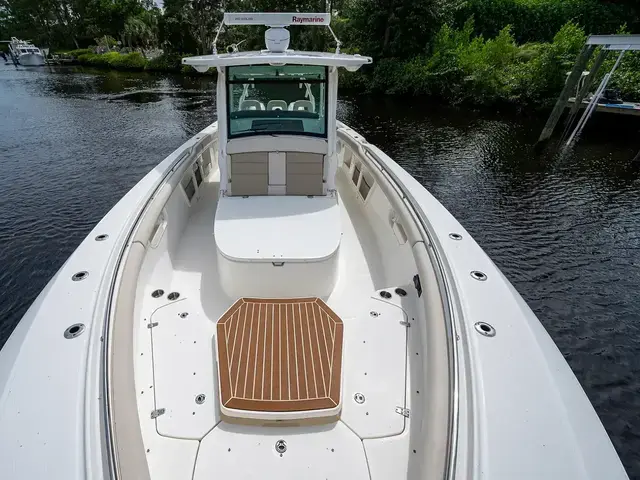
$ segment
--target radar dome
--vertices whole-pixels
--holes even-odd
[[[277,53],[281,53],[286,51],[289,45],[290,37],[290,33],[287,29],[280,27],[273,27],[266,30],[265,35],[265,39],[266,47],[269,51]]]

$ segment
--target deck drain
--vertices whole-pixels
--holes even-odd
[[[378,317],[380,314],[378,312],[374,311],[370,311],[370,316],[376,318],[374,317]]]
[[[189,315],[188,312],[181,312],[180,314],[179,312],[179,317],[184,319],[185,318]]]
[[[477,322],[474,326],[477,332],[483,335],[483,336],[492,337],[496,335],[496,331],[494,327],[489,324],[485,322]]]
[[[381,291],[380,291],[379,295],[383,298],[387,299],[391,298],[392,294],[384,290],[383,290]]]
[[[180,294],[177,292],[172,292],[168,294],[167,298],[171,301],[176,300],[179,298]]]
[[[359,404],[363,404],[365,401],[365,396],[361,393],[356,393],[354,396],[354,401]]]
[[[458,241],[462,239],[462,235],[461,235],[457,233],[450,233],[449,236],[451,239],[456,240]]]
[[[109,238],[107,234],[100,234],[95,237],[95,241],[104,241]]]
[[[88,277],[89,273],[86,271],[81,271],[76,273],[72,276],[72,280],[75,281],[79,281],[83,280]]]
[[[204,394],[200,394],[195,397],[195,403],[201,405],[199,404],[203,404],[205,401],[205,396]]]
[[[64,332],[64,336],[66,339],[70,339],[75,338],[82,334],[84,332],[85,328],[84,324],[80,323],[69,326]]]
[[[160,289],[156,289],[158,290],[153,291],[151,295],[153,298],[157,298],[161,297],[164,293],[164,290]]]
[[[400,296],[403,297],[407,295],[407,294],[406,290],[403,289],[398,287],[398,288],[395,289],[395,293]]]
[[[487,275],[482,272],[478,271],[473,271],[470,273],[472,277],[473,278],[479,281],[483,281],[487,280]]]
[[[285,440],[281,439],[275,443],[275,448],[276,452],[282,455],[282,454],[286,452],[287,448],[287,444],[286,444]]]

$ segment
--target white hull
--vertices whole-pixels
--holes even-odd
[[[307,272],[292,285],[304,291],[330,288],[323,301],[345,321],[341,420],[320,426],[270,427],[229,423],[220,417],[215,323],[236,298],[228,290],[243,286],[221,283],[221,262],[212,228],[218,205],[217,124],[213,124],[180,147],[142,180],[99,222],[29,309],[0,354],[0,478],[111,478],[109,457],[117,463],[121,478],[179,479],[232,478],[343,478],[356,479],[447,478],[626,479],[626,474],[598,418],[568,365],[528,306],[460,224],[406,171],[348,127],[338,124],[339,165],[336,174],[342,232],[335,281],[319,286]],[[198,163],[212,166],[189,203],[182,182]],[[402,286],[409,295],[382,300],[378,292]],[[77,338],[66,339],[62,332],[79,322],[86,328]],[[480,322],[490,323],[497,335],[485,337],[473,326]],[[273,449],[277,439],[286,439],[289,449],[281,457]],[[251,293],[260,296],[256,288],[273,288],[273,280],[255,284]],[[423,292],[419,297],[411,278],[418,273]],[[360,184],[366,175],[372,188],[363,196]],[[374,324],[373,311],[392,322]],[[354,393],[365,393],[365,403],[354,402]],[[479,281],[469,273],[483,271],[487,280]],[[167,292],[181,293],[177,301],[167,301]],[[159,287],[166,292],[160,299],[150,294]],[[73,274],[89,272],[81,281],[72,281]],[[102,375],[102,361],[107,360],[108,377]],[[200,405],[193,399],[201,393],[207,397]],[[395,409],[411,411],[406,418]]]
[[[25,66],[41,66],[45,65],[44,58],[42,54],[32,53],[26,54],[20,54],[18,57],[18,61],[20,65]]]

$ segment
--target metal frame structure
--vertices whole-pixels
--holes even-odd
[[[583,100],[589,91],[598,72],[602,66],[606,57],[611,50],[620,52],[616,61],[611,69],[603,78],[574,129],[569,136],[565,146],[569,146],[578,137],[597,105],[597,100],[606,87],[611,77],[620,63],[625,52],[631,50],[640,50],[640,35],[591,35],[587,40],[576,60],[563,89],[538,139],[538,144],[548,141],[569,101],[570,96],[576,87],[586,67],[596,48],[601,48],[590,71],[587,79],[577,93],[566,122],[565,135],[570,131],[578,110],[582,104]]]

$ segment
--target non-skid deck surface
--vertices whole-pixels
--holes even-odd
[[[340,395],[343,325],[339,317],[319,298],[277,299],[241,298],[221,318],[217,325],[217,338],[222,406],[227,408],[260,412],[289,412],[318,410],[334,408],[339,404]]]

